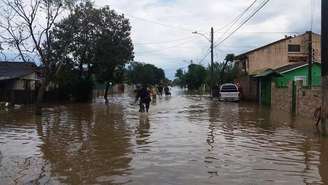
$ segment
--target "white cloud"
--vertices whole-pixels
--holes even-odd
[[[194,29],[208,34],[212,25],[216,30],[225,25],[244,10],[253,0],[95,0],[97,6],[109,5],[120,13],[124,13],[130,20],[132,27],[132,37],[135,44],[136,60],[154,64],[165,69],[167,73],[169,73],[168,77],[172,78],[175,70],[180,67],[184,67],[188,64],[182,60],[200,60],[206,53],[209,47],[209,42],[199,36],[190,34]],[[216,60],[222,60],[227,53],[239,53],[271,42],[283,37],[287,33],[271,33],[274,32],[304,32],[310,29],[311,0],[271,0],[266,7],[262,10],[247,24],[219,47],[216,51]],[[314,20],[313,27],[316,32],[320,32],[320,0],[312,0]],[[214,37],[219,38],[220,33],[216,33]],[[206,64],[209,62],[209,58],[203,63]]]

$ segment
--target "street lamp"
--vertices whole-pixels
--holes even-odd
[[[203,37],[210,42],[211,42],[211,39],[206,35],[197,31],[193,31],[195,32],[192,32],[192,34],[196,34],[202,36]]]
[[[197,31],[192,32],[192,34],[197,34],[203,37],[210,42],[211,52],[211,72],[210,76],[211,76],[210,82],[210,86],[211,96],[215,95],[213,94],[214,82],[214,66],[213,62],[214,64],[213,57],[214,59],[213,50],[214,47],[213,46],[214,34],[214,30],[212,26],[211,28],[211,38],[208,38],[205,34],[197,32]]]

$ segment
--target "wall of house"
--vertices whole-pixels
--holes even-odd
[[[241,89],[242,99],[252,101],[257,101],[258,99],[258,81],[255,79],[253,79],[248,76],[245,76],[238,78],[236,81],[237,84],[238,82]]]
[[[297,115],[304,116],[304,117],[313,118],[315,110],[321,106],[321,88],[319,87],[315,87],[311,89],[304,88],[300,85],[302,84],[298,84],[297,89],[297,103],[296,105]]]
[[[281,74],[284,76],[280,77],[276,77],[274,80],[277,85],[281,87],[286,87],[288,86],[288,82],[291,81],[295,80],[295,77],[298,76],[303,76],[306,78],[306,82],[304,83],[307,83],[308,75],[308,66],[307,66],[288,72]],[[312,68],[312,85],[315,86],[320,86],[321,84],[321,68],[319,64],[314,64]]]
[[[287,50],[287,46],[286,42],[282,41],[274,45],[269,46],[255,52],[251,53],[248,57],[249,62],[248,74],[253,75],[251,74],[256,74],[260,72],[269,68],[273,69],[282,66],[288,62]]]
[[[271,88],[271,108],[277,110],[281,110],[285,112],[289,112],[290,114],[292,107],[292,90],[291,83],[289,83],[287,87],[280,88],[279,89],[273,81]]]
[[[30,87],[30,90],[35,90],[36,83],[35,82],[35,81],[37,77],[35,73],[34,73],[27,75],[20,78],[16,80],[15,81],[13,85],[13,90],[27,90],[25,89],[26,85]],[[26,84],[27,83],[29,84]]]
[[[300,81],[296,83],[296,115],[303,117],[309,118],[313,118],[314,113],[317,108],[320,107],[321,103],[321,87],[314,87],[310,89],[303,86],[301,81]],[[281,110],[285,112],[291,113],[292,111],[292,83],[290,82],[288,83],[288,87],[280,88],[282,87],[277,87],[275,83],[273,81],[272,85],[271,104],[271,108],[277,110]]]
[[[308,51],[309,34],[302,34],[304,35],[297,36],[277,43],[251,53],[248,56],[248,74],[252,75],[265,70],[269,68],[273,69],[287,65],[293,63],[289,61],[293,60],[302,61],[304,62],[307,61]],[[314,60],[320,62],[320,35],[312,34],[313,45],[314,55]],[[296,44],[301,46],[300,52],[288,52],[288,44]]]

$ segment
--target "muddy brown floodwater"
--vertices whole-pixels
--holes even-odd
[[[248,103],[225,103],[213,101],[206,97],[193,95],[185,95],[176,92],[173,96],[160,98],[151,108],[149,115],[137,113],[137,106],[132,104],[133,98],[127,96],[115,96],[110,99],[110,103],[107,107],[101,99],[89,104],[71,104],[45,107],[42,116],[35,116],[32,106],[9,110],[0,111],[0,185],[23,184],[75,184],[88,184],[167,185],[202,185],[213,184],[246,185],[275,185],[328,184],[328,139],[320,137],[313,128],[311,122],[301,119],[291,117],[282,112],[270,111],[266,108]]]

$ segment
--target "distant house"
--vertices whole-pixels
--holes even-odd
[[[273,81],[276,86],[281,88],[288,87],[288,83],[292,81],[296,82],[297,81],[303,81],[303,85],[307,87],[308,73],[308,65],[308,62],[299,63],[287,65],[273,70],[269,69],[253,77],[258,80],[259,84],[259,102],[264,105],[271,105],[271,87]],[[312,68],[312,86],[321,86],[321,63],[313,63]]]
[[[320,35],[312,32],[307,32],[297,36],[292,36],[286,37],[277,41],[236,56],[234,60],[235,65],[238,67],[240,72],[239,78],[235,80],[239,83],[242,89],[244,98],[250,100],[259,101],[261,97],[260,96],[260,81],[255,76],[262,74],[268,70],[276,70],[272,73],[277,72],[276,69],[287,66],[292,65],[304,64],[304,63],[309,61],[309,49],[310,37],[312,40],[312,49],[313,61],[317,62],[321,62],[320,55]]]
[[[37,83],[37,79],[38,81],[36,70],[37,66],[33,63],[25,62],[0,62],[0,101],[6,101],[14,103],[29,103],[33,97],[32,98],[33,93],[36,89]]]

